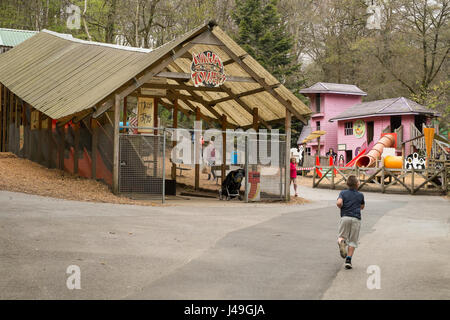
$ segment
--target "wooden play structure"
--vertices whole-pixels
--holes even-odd
[[[447,155],[443,155],[440,160],[432,157],[432,148],[436,138],[434,128],[424,128],[423,134],[401,143],[402,147],[402,156],[388,155],[383,156],[384,149],[394,147],[396,143],[395,135],[390,133],[384,134],[381,138],[367,154],[361,154],[354,163],[354,165],[345,167],[333,165],[328,166],[316,165],[313,172],[313,188],[322,187],[328,187],[332,189],[341,188],[345,188],[347,179],[351,175],[355,175],[360,181],[359,189],[364,189],[372,191],[376,191],[384,193],[388,189],[392,191],[414,194],[421,192],[431,192],[437,194],[445,194],[449,192],[450,170],[450,161]],[[423,138],[426,149],[426,159],[424,164],[420,163],[420,168],[412,164],[412,160],[405,157],[405,144]],[[414,153],[414,157],[419,158],[418,153]],[[419,159],[413,159],[419,161]]]

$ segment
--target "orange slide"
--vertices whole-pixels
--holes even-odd
[[[356,161],[356,166],[361,167],[373,167],[376,165],[376,161],[381,158],[382,153],[384,148],[394,147],[396,143],[396,139],[394,134],[384,134],[380,139],[368,153],[368,154],[361,157]]]

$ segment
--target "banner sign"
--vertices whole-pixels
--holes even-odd
[[[366,129],[365,122],[362,120],[358,120],[354,122],[353,128],[354,136],[357,138],[362,138],[365,134]]]
[[[224,71],[224,67],[222,62],[219,56],[211,51],[208,50],[198,54],[197,55],[193,54],[193,60],[191,66],[191,78],[193,82],[195,87],[203,86],[208,87],[217,87],[221,85],[225,82],[226,78]]]
[[[154,127],[154,98],[139,97],[138,100],[138,126],[139,128],[144,127]],[[138,129],[139,134],[140,133],[151,133],[154,131],[151,129]]]

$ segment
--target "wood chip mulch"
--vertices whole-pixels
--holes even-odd
[[[141,200],[134,200],[124,197],[114,195],[110,190],[108,186],[101,182],[90,179],[79,177],[57,169],[49,169],[29,160],[20,158],[13,154],[8,152],[4,153],[0,153],[0,190],[24,193],[70,200],[108,203],[123,204],[130,204],[148,206],[159,206],[160,204],[149,201]]]

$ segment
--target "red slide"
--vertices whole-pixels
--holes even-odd
[[[364,149],[357,155],[359,156],[357,156],[345,165],[345,167],[353,167],[358,159],[364,155],[365,155],[365,153],[367,149],[368,148]]]

